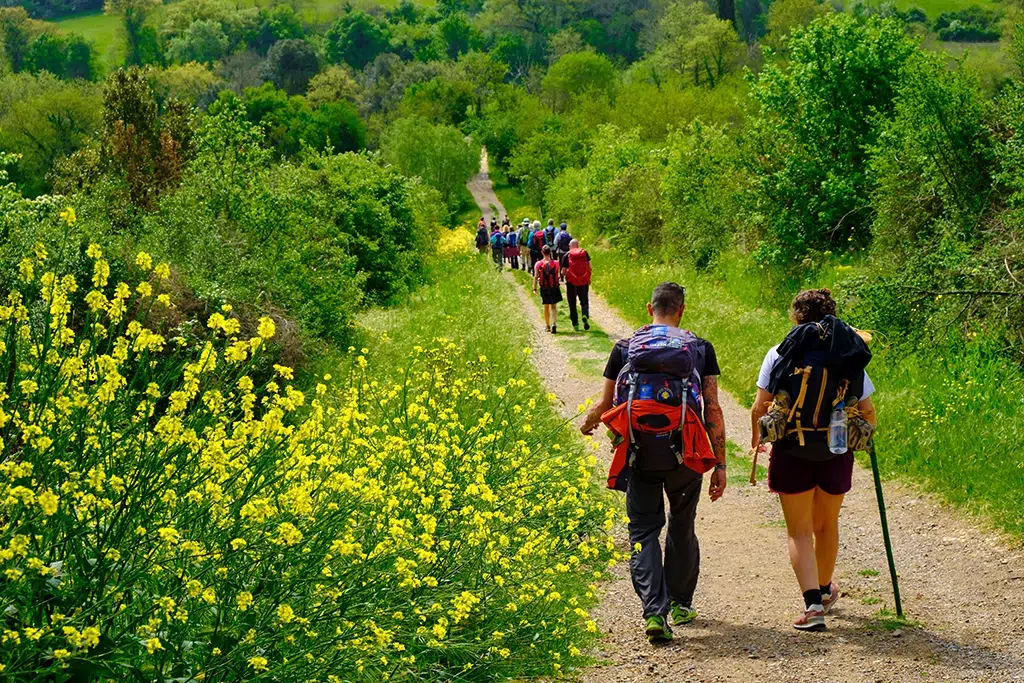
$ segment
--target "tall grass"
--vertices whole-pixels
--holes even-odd
[[[961,507],[984,516],[997,527],[1018,536],[1024,535],[1024,458],[1020,445],[1024,439],[1024,374],[1021,369],[980,342],[944,345],[912,352],[880,340],[873,345],[874,358],[868,370],[878,391],[874,397],[880,424],[877,443],[884,475],[903,477]],[[754,397],[758,370],[767,350],[782,340],[789,328],[785,303],[794,292],[769,288],[733,264],[718,275],[700,273],[680,262],[663,263],[648,261],[614,250],[592,248],[595,289],[631,322],[638,325],[647,321],[645,306],[656,283],[674,279],[687,288],[687,306],[683,324],[714,344],[722,370],[722,384],[748,406]],[[816,286],[832,285],[836,277],[834,267],[819,270]]]

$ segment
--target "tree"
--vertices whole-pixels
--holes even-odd
[[[306,98],[310,105],[314,108],[322,104],[341,101],[346,101],[356,107],[360,106],[362,100],[360,87],[349,67],[339,65],[330,67],[313,77],[309,84]]]
[[[313,111],[306,124],[302,133],[302,139],[309,147],[319,150],[330,149],[337,153],[363,150],[366,142],[366,128],[355,109],[348,102],[338,101],[322,104]]]
[[[440,37],[445,46],[447,56],[452,59],[456,59],[461,55],[468,52],[474,39],[474,31],[465,14],[460,12],[447,15],[437,26]]]
[[[49,175],[58,161],[71,155],[86,145],[99,130],[101,125],[101,100],[98,86],[79,82],[62,82],[54,75],[43,73],[36,76],[25,74],[6,77],[0,81],[1,98],[10,101],[10,106],[0,111],[0,148],[18,153],[21,157],[14,170],[13,176],[27,196],[33,196],[50,191]]]
[[[495,59],[507,65],[511,76],[514,81],[518,81],[525,77],[531,64],[530,51],[523,37],[517,34],[501,34],[489,54]]]
[[[165,69],[155,70],[152,75],[154,92],[162,102],[173,98],[196,104],[215,95],[217,90],[223,85],[223,81],[205,65],[195,62],[191,62],[186,64],[171,66]]]
[[[197,20],[190,25],[186,31],[171,40],[168,51],[170,59],[180,64],[191,62],[197,62],[209,65],[223,57],[227,52],[229,45],[228,38],[218,22],[211,20]]]
[[[162,125],[156,100],[145,72],[137,68],[116,71],[109,76],[103,90],[103,132],[101,148],[104,163],[109,172],[123,178],[132,206],[151,210],[160,192],[176,184],[189,149],[192,135],[190,109],[186,107],[184,112],[177,104],[168,108],[176,113],[171,119],[175,125]]]
[[[32,22],[24,8],[20,7],[1,7],[0,12],[0,38],[6,58],[12,72],[16,73],[21,71],[32,33],[31,26]]]
[[[320,71],[320,60],[314,48],[304,40],[291,39],[277,42],[270,49],[260,71],[261,75],[264,79],[272,82],[278,87],[293,95],[305,92],[310,79]]]
[[[617,76],[614,66],[607,57],[591,52],[578,52],[565,55],[551,67],[542,84],[544,96],[554,111],[563,111],[574,96],[590,91],[610,99],[614,94]]]
[[[466,181],[478,169],[480,149],[455,128],[444,125],[435,125],[422,118],[413,117],[399,119],[392,124],[384,138],[382,149],[385,159],[403,174],[409,176],[417,176],[440,193],[441,198],[454,214]]]
[[[784,264],[812,249],[866,243],[871,215],[867,177],[867,152],[877,139],[879,122],[892,112],[903,66],[917,48],[898,20],[871,17],[861,20],[846,14],[830,14],[813,22],[805,29],[796,31],[789,42],[790,58],[787,64],[768,64],[755,83],[752,92],[762,111],[752,122],[750,133],[752,172],[755,178],[755,211],[765,218],[768,234],[761,257]]]
[[[281,4],[260,10],[258,26],[249,41],[249,45],[263,54],[275,43],[280,40],[304,38],[304,30],[300,19],[291,5],[287,4]]]
[[[774,49],[783,49],[790,34],[796,29],[802,28],[830,11],[829,6],[814,0],[773,0],[769,7],[767,21],[767,44]]]
[[[659,41],[651,59],[665,68],[690,77],[695,85],[714,86],[720,79],[734,68],[739,57],[742,53],[742,45],[730,21],[717,18],[706,6],[698,2],[677,2],[669,7],[659,24]]]
[[[96,74],[95,56],[91,44],[80,35],[66,35],[50,33],[41,33],[29,46],[24,57],[24,68],[34,73],[45,71],[66,80],[76,79],[93,80]]]
[[[462,56],[456,64],[453,70],[456,77],[473,85],[475,100],[475,111],[477,118],[481,115],[484,101],[491,95],[496,87],[503,82],[508,70],[507,66],[486,53],[474,51]]]
[[[328,61],[333,64],[344,62],[356,69],[361,69],[374,60],[380,54],[388,49],[391,38],[386,27],[362,10],[349,10],[333,24],[326,34],[326,53]]]
[[[576,29],[570,27],[563,30],[551,37],[548,42],[548,57],[549,63],[555,63],[562,57],[570,53],[585,51],[588,47],[581,35]]]
[[[155,39],[155,31],[146,31],[146,21],[154,9],[161,5],[161,0],[105,0],[104,9],[105,13],[120,16],[127,46],[125,62],[126,66],[141,66],[153,60],[153,43]]]
[[[539,129],[517,146],[511,157],[508,167],[510,176],[521,184],[529,203],[544,207],[548,187],[560,173],[567,169],[580,166],[587,157],[587,148],[589,132],[571,124],[560,116],[553,116],[543,123]]]
[[[419,117],[427,120],[454,126],[462,124],[467,118],[476,101],[473,83],[465,80],[454,80],[444,77],[437,77],[428,81],[411,85],[406,91],[401,103],[400,111],[404,117]]]

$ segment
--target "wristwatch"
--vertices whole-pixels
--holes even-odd
[[[715,468],[715,470],[726,471],[726,465],[723,463],[716,463]]]

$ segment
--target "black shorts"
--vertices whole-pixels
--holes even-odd
[[[562,301],[562,296],[560,287],[541,287],[540,292],[543,305],[551,305],[556,304]]]
[[[823,461],[810,460],[798,457],[789,448],[772,448],[768,471],[768,483],[770,491],[781,494],[796,494],[819,488],[831,495],[841,495],[849,492],[852,487],[852,475],[854,460],[853,453],[849,451],[845,453]]]

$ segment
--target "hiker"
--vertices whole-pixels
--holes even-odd
[[[521,264],[524,271],[529,271],[530,265],[530,254],[529,239],[532,233],[531,232],[528,218],[524,218],[518,230],[518,235],[517,240],[519,244]]]
[[[557,235],[557,232],[554,225],[554,219],[549,219],[546,227],[544,230],[544,243],[554,251],[555,247],[555,239]]]
[[[499,272],[503,271],[504,251],[505,243],[503,235],[495,221],[490,238],[490,243],[492,251],[492,257]]]
[[[630,548],[630,569],[633,586],[641,601],[647,637],[653,645],[673,639],[672,626],[693,622],[697,615],[692,603],[699,574],[700,553],[694,525],[704,472],[712,472],[708,491],[711,501],[719,500],[727,487],[724,414],[718,400],[719,367],[713,344],[679,328],[685,305],[685,290],[675,282],[663,282],[655,288],[647,308],[653,322],[637,330],[630,339],[617,341],[606,364],[602,398],[588,411],[580,431],[590,435],[603,421],[617,437],[607,486],[625,492]],[[665,520],[664,496],[669,500],[667,540],[663,556],[659,538]]]
[[[511,230],[511,226],[506,222],[504,225],[505,250],[504,255],[510,266],[513,270],[518,270],[519,266],[518,259],[520,250],[518,243],[518,235],[516,231]]]
[[[572,238],[568,230],[568,225],[563,221],[560,225],[560,229],[555,239],[555,245],[556,259],[560,261],[569,251]]]
[[[825,616],[834,607],[841,594],[832,579],[838,552],[838,519],[844,496],[852,487],[853,451],[866,449],[874,430],[875,411],[870,397],[875,390],[865,370],[871,356],[866,343],[870,336],[857,331],[836,317],[836,304],[828,288],[800,292],[791,303],[790,318],[795,325],[782,343],[766,352],[757,381],[757,393],[752,410],[752,449],[761,453],[766,441],[772,441],[768,474],[768,489],[778,494],[786,524],[790,560],[804,598],[804,609],[793,625],[797,630],[814,631],[826,629]],[[846,428],[833,436],[829,432],[831,422],[840,425],[845,416]]]
[[[545,323],[548,331],[552,334],[556,334],[557,314],[557,305],[562,299],[561,290],[559,282],[559,264],[553,260],[551,248],[545,243],[542,247],[542,260],[536,264],[535,269],[533,290],[535,295],[539,289],[542,300]]]
[[[507,214],[505,214],[502,220],[501,225],[504,232],[504,228],[510,228],[511,226],[510,220]]]
[[[476,247],[481,254],[486,253],[487,248],[489,241],[489,235],[487,229],[487,225],[484,218],[482,216],[478,224],[478,226],[475,241]]]
[[[590,330],[589,317],[589,288],[591,277],[590,255],[587,251],[581,248],[578,239],[571,239],[566,252],[559,260],[562,278],[566,283],[566,297],[568,301],[570,316],[570,320],[574,330],[578,331],[577,298],[580,305],[584,330]]]
[[[535,220],[531,225],[532,231],[532,236],[530,242],[530,256],[531,260],[530,269],[531,274],[535,273],[536,266],[543,258],[542,249],[544,245],[544,232],[541,228],[540,221]]]

